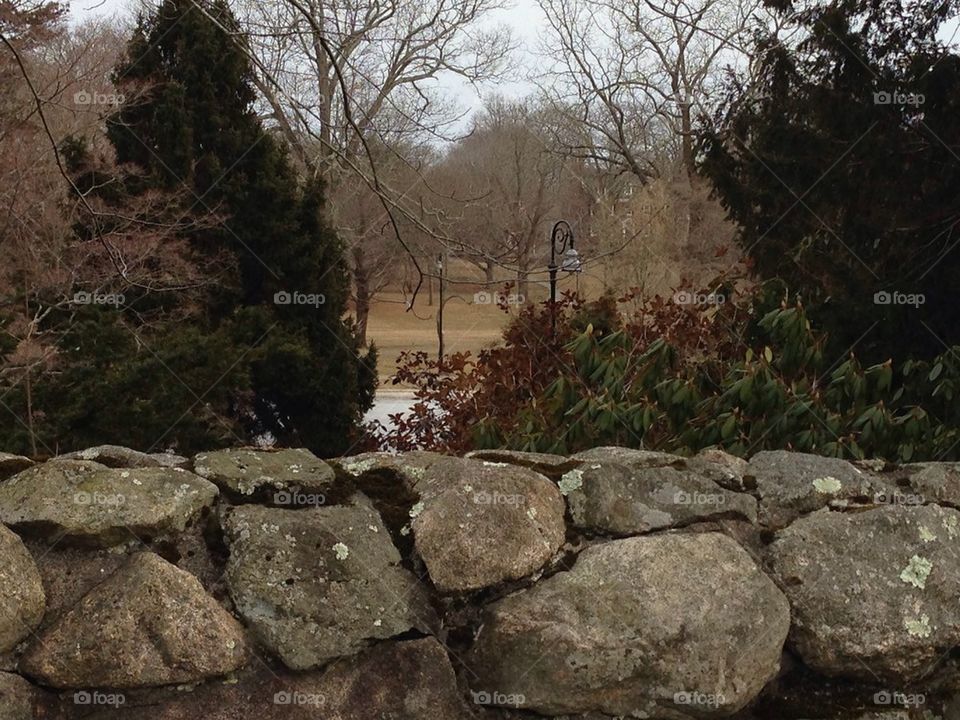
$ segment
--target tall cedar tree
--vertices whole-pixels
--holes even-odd
[[[373,400],[372,358],[360,358],[353,330],[343,320],[348,295],[347,276],[339,240],[323,219],[323,186],[317,182],[299,183],[284,148],[264,128],[254,110],[255,96],[250,62],[239,43],[244,42],[235,18],[223,0],[202,3],[203,12],[188,0],[165,0],[151,17],[142,19],[130,44],[127,60],[115,72],[118,86],[128,82],[147,87],[147,99],[127,105],[109,122],[108,133],[121,163],[132,163],[147,171],[147,182],[163,189],[186,185],[192,192],[191,211],[219,213],[223,221],[192,238],[198,253],[226,253],[235,269],[208,298],[206,321],[212,329],[229,323],[238,358],[246,352],[251,386],[250,433],[270,432],[281,444],[302,444],[326,456],[347,450],[356,421]],[[324,296],[322,305],[276,304],[277,293]]]
[[[129,408],[123,423],[70,425],[58,434],[86,442],[123,441],[136,447],[161,441],[186,453],[203,444],[238,444],[269,434],[281,445],[303,445],[324,456],[347,451],[363,411],[371,405],[375,376],[375,352],[362,356],[352,326],[344,321],[348,291],[340,241],[324,220],[323,186],[315,182],[300,183],[283,147],[264,128],[253,109],[255,99],[250,65],[239,43],[243,42],[233,15],[224,1],[203,3],[204,12],[188,1],[165,0],[151,17],[142,17],[114,80],[132,99],[108,120],[108,134],[120,163],[139,170],[123,187],[129,193],[187,188],[184,214],[205,218],[188,237],[197,258],[216,259],[219,272],[207,293],[185,293],[179,303],[190,306],[188,322],[170,322],[165,329],[145,328],[155,349],[148,354],[97,314],[83,333],[73,333],[78,354],[67,373],[74,383],[71,395],[82,392],[89,398],[85,420],[95,422],[100,397],[114,407]],[[278,292],[324,297],[323,304],[284,304],[275,302]],[[157,311],[155,296],[140,297],[131,289],[136,302]]]
[[[957,2],[917,3],[904,0],[833,0],[801,8],[789,3],[771,3],[800,27],[799,44],[780,44],[761,34],[758,39],[759,70],[752,85],[731,82],[728,101],[701,140],[702,169],[741,230],[740,240],[761,278],[781,277],[801,295],[819,326],[830,334],[829,352],[838,359],[854,344],[860,357],[876,362],[911,355],[929,357],[960,341],[960,305],[954,298],[960,262],[960,74],[960,57],[938,40],[938,32],[957,11]]]

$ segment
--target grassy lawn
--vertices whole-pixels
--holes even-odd
[[[381,387],[390,388],[389,379],[396,371],[396,359],[402,351],[426,351],[434,359],[438,351],[437,320],[438,295],[434,286],[433,305],[429,304],[429,294],[425,285],[417,298],[415,309],[407,312],[406,299],[401,292],[388,290],[379,294],[372,304],[368,327],[368,341],[375,342],[380,352],[379,372]],[[510,314],[504,313],[495,303],[483,304],[475,303],[475,294],[488,289],[484,285],[472,283],[480,279],[475,269],[467,264],[453,261],[451,265],[451,278],[458,281],[448,285],[444,314],[445,353],[449,354],[462,351],[476,352],[499,342],[504,328],[519,308],[511,309]],[[543,282],[532,282],[529,291],[533,302],[541,302],[548,297],[548,289]],[[560,276],[559,291],[576,288],[576,278]],[[502,292],[502,285],[496,285],[495,292]]]
[[[368,328],[368,339],[376,344],[380,352],[379,368],[381,385],[386,384],[396,369],[396,359],[402,351],[426,351],[435,359],[438,351],[438,341],[436,320],[437,306],[429,307],[425,295],[419,299],[413,311],[407,312],[401,293],[383,293],[372,305]],[[469,350],[475,352],[498,341],[509,317],[494,305],[474,305],[472,293],[449,299],[445,306],[444,320],[445,350],[447,354]]]

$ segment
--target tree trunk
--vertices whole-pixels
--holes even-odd
[[[34,425],[33,397],[32,374],[32,357],[33,353],[29,351],[27,359],[25,381],[25,390],[27,422],[30,439],[32,457],[37,458],[37,446]],[[32,339],[35,327],[35,322],[31,320],[29,324],[29,328],[27,338],[27,347],[32,350]],[[25,288],[24,297],[24,309],[26,318],[30,318],[29,296]]]
[[[685,158],[680,170],[680,175],[674,183],[674,190],[673,195],[675,199],[679,200],[676,214],[678,222],[678,249],[686,256],[692,257],[693,248],[691,248],[693,223],[693,200],[694,192],[693,187],[694,175]],[[686,142],[688,138],[684,137],[684,153],[687,152]]]
[[[26,406],[27,422],[30,438],[31,452],[31,456],[36,458],[38,453],[34,425],[34,421],[32,383],[32,368],[29,364],[26,369],[25,384]]]
[[[530,304],[534,301],[529,296],[529,284],[528,277],[529,271],[526,263],[518,263],[517,276],[517,295],[524,299],[525,304]]]
[[[681,131],[682,135],[681,140],[681,159],[684,173],[688,179],[692,178],[696,172],[694,150],[693,132],[690,105],[689,100],[680,104],[681,124]]]
[[[529,294],[529,282],[528,278],[530,269],[531,259],[531,248],[535,234],[535,230],[531,230],[518,252],[516,257],[517,275],[517,286],[516,291],[518,295],[524,299],[524,304],[532,304],[533,300]]]
[[[370,270],[365,264],[365,254],[362,246],[358,245],[352,249],[353,265],[353,273],[355,292],[355,308],[358,337],[362,347],[367,345],[367,330],[372,294],[370,284]]]
[[[448,256],[445,252],[441,257],[439,264],[439,277],[438,281],[439,287],[439,301],[437,313],[438,359],[438,368],[442,373],[445,353],[444,322],[445,288],[444,282],[446,274]]]

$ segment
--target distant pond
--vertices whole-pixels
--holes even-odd
[[[374,405],[365,416],[365,421],[370,422],[377,420],[387,427],[392,427],[389,416],[410,411],[415,401],[414,391],[398,390],[379,390],[376,395]]]

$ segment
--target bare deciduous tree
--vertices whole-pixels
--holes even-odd
[[[450,126],[461,118],[439,85],[444,76],[455,76],[473,84],[498,75],[513,45],[505,28],[484,26],[491,12],[504,6],[503,0],[429,0],[413,3],[396,0],[349,0],[340,3],[327,0],[241,0],[237,14],[249,35],[253,53],[261,60],[259,86],[275,120],[307,167],[330,178],[344,169],[338,159],[360,156],[358,132],[389,147],[410,143],[411,138],[446,137]],[[346,99],[340,91],[338,73],[349,91]],[[356,130],[346,119],[347,108],[356,120]],[[333,57],[324,49],[324,43],[332,49]]]
[[[435,183],[452,189],[445,218],[452,223],[450,232],[460,238],[463,247],[458,254],[484,271],[488,282],[493,282],[495,269],[508,268],[515,272],[518,292],[529,299],[528,278],[534,265],[545,265],[550,223],[562,215],[588,235],[590,200],[584,189],[582,175],[585,171],[580,162],[555,152],[549,144],[550,136],[545,129],[546,109],[531,99],[516,101],[491,98],[475,120],[471,134],[452,147],[434,173]]]
[[[453,78],[473,84],[499,75],[513,46],[508,30],[488,24],[490,13],[505,6],[503,0],[429,0],[413,3],[396,0],[269,0],[240,0],[238,14],[257,62],[257,83],[269,113],[307,172],[324,177],[330,185],[330,217],[337,229],[345,229],[359,313],[369,306],[375,286],[368,281],[376,268],[357,264],[375,262],[379,253],[356,244],[381,243],[384,233],[349,232],[357,224],[349,216],[356,196],[374,193],[391,225],[385,232],[411,252],[409,241],[396,237],[402,221],[411,221],[419,234],[430,233],[429,226],[420,222],[418,206],[410,201],[407,171],[391,185],[372,167],[373,180],[364,173],[370,163],[385,163],[384,167],[403,165],[415,172],[420,168],[416,150],[437,139],[448,139],[463,115],[442,86]]]
[[[120,296],[134,287],[140,294],[200,286],[204,270],[193,262],[181,233],[201,221],[180,217],[183,198],[163,193],[145,193],[135,201],[112,201],[111,185],[122,185],[129,171],[116,165],[103,132],[103,119],[122,101],[109,79],[122,43],[118,29],[108,23],[90,23],[69,29],[51,4],[36,4],[32,13],[24,13],[23,3],[0,3],[0,75],[11,82],[5,86],[0,119],[0,346],[5,349],[0,378],[5,389],[23,383],[27,405],[24,421],[33,439],[32,387],[41,374],[57,371],[57,338],[72,327],[79,293]],[[45,323],[56,312],[56,330]]]
[[[671,218],[669,234],[679,253],[692,258],[714,242],[706,234],[717,236],[715,222],[706,218],[716,216],[697,181],[694,139],[697,118],[710,112],[717,99],[719,83],[728,69],[742,70],[749,60],[746,54],[747,37],[755,23],[767,22],[757,0],[538,0],[554,33],[543,51],[552,62],[538,84],[551,101],[557,118],[556,142],[572,156],[594,163],[599,174],[621,178],[619,182],[609,183],[596,203],[613,213],[632,204],[631,198],[644,186],[661,184],[652,191],[664,213]],[[662,218],[624,216],[613,219],[623,234],[646,238],[648,221],[662,222]]]
[[[557,112],[569,120],[566,126],[582,129],[565,140],[570,152],[632,174],[642,182],[678,171],[694,174],[693,137],[696,108],[707,108],[722,66],[742,61],[745,41],[758,3],[754,0],[539,0],[554,33],[544,52],[553,61],[540,86],[553,101]]]

